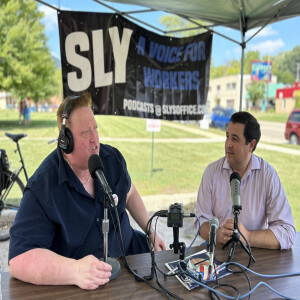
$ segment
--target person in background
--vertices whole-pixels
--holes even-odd
[[[20,101],[19,108],[19,124],[23,123],[22,122],[23,119],[24,121],[24,114],[25,102],[22,98]]]
[[[143,201],[132,181],[128,172],[125,160],[121,153],[114,147],[99,143],[98,128],[91,106],[91,97],[87,92],[79,96],[67,97],[60,106],[57,113],[57,121],[60,132],[58,140],[58,147],[43,161],[34,174],[28,181],[20,207],[10,233],[9,263],[11,276],[33,284],[64,285],[70,284],[79,286],[84,289],[94,289],[108,282],[111,274],[111,266],[99,260],[103,255],[103,237],[102,228],[104,195],[99,180],[92,178],[88,168],[89,157],[93,154],[100,155],[104,166],[104,172],[116,200],[124,245],[125,255],[129,255],[150,252],[145,234],[131,227],[126,210],[130,213],[139,226],[145,231],[149,217]],[[108,257],[117,257],[121,255],[120,245],[117,236],[117,228],[116,217],[112,208],[109,215]],[[150,238],[155,250],[167,249],[158,234],[151,232]]]
[[[30,104],[26,102],[25,104],[24,111],[24,125],[30,125],[31,118],[30,109]]]
[[[207,241],[209,237],[209,219],[215,216],[219,219],[220,226],[217,232],[217,242],[224,244],[231,238],[234,227],[231,196],[230,175],[234,172],[238,172],[241,178],[240,187],[240,194],[242,210],[240,211],[238,228],[242,234],[247,240],[251,247],[257,247],[273,249],[288,249],[292,247],[295,239],[296,232],[290,206],[286,195],[277,173],[271,165],[261,158],[253,154],[261,135],[260,126],[256,119],[249,112],[238,112],[232,115],[229,125],[226,131],[225,152],[226,156],[208,165],[203,174],[202,180],[199,188],[197,200],[196,213],[199,217],[201,222],[200,235]]]

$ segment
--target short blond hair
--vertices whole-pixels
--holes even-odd
[[[74,95],[66,97],[60,105],[57,111],[57,125],[60,132],[63,120],[62,115],[64,111],[67,104],[68,104],[68,116],[70,116],[71,112],[80,107],[87,107],[85,106],[92,108],[92,100],[91,95],[87,92],[85,92],[80,95]],[[66,120],[66,124],[68,124],[68,120]]]

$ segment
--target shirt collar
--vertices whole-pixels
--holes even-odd
[[[58,162],[58,184],[62,184],[64,182],[69,182],[70,185],[76,186],[75,182],[75,178],[72,175],[73,172],[68,164],[63,157],[63,156],[59,147],[57,147],[56,152],[57,150]],[[105,157],[109,155],[109,152],[102,147],[101,148],[101,143],[100,146],[100,155],[101,157]]]
[[[248,166],[243,177],[245,178],[250,174],[252,170],[259,169],[261,168],[261,164],[259,159],[256,155],[252,153],[251,156]],[[224,169],[228,169],[230,171],[230,175],[233,172],[227,161],[226,156],[224,158],[223,167]]]
[[[59,185],[69,180],[69,178],[67,174],[66,164],[67,166],[67,164],[63,157],[63,156],[59,147],[57,147],[56,152],[57,150],[58,162],[58,183]]]

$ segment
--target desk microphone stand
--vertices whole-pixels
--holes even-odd
[[[222,249],[226,248],[230,243],[231,245],[228,254],[227,262],[231,262],[232,260],[233,255],[234,255],[236,243],[239,242],[242,247],[249,256],[255,263],[255,260],[253,256],[248,249],[243,243],[240,239],[240,234],[238,228],[238,216],[240,212],[241,206],[236,206],[233,208],[234,212],[234,229],[230,240],[227,241],[222,248]]]
[[[110,264],[112,268],[111,273],[111,275],[109,279],[112,280],[116,278],[120,273],[120,265],[118,261],[116,259],[108,257],[108,236],[109,228],[108,209],[108,196],[104,194],[104,217],[102,222],[103,240],[103,258],[102,260],[106,263]]]
[[[184,260],[185,256],[185,252],[186,246],[184,242],[179,242],[179,228],[180,227],[177,226],[173,227],[173,237],[174,239],[173,244],[171,244],[169,245],[170,249],[174,248],[174,253],[177,254],[178,254],[178,250],[180,250],[180,264],[183,270],[184,269],[185,271],[186,267],[186,263]]]

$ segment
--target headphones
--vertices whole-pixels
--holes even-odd
[[[68,119],[70,111],[69,113],[69,109],[70,103],[71,102],[81,96],[72,96],[68,101],[65,106],[64,110],[62,114],[62,118],[63,120],[61,129],[59,135],[58,140],[58,144],[61,149],[67,154],[69,154],[73,151],[74,147],[74,142],[72,133],[70,129],[66,127],[66,120]]]

